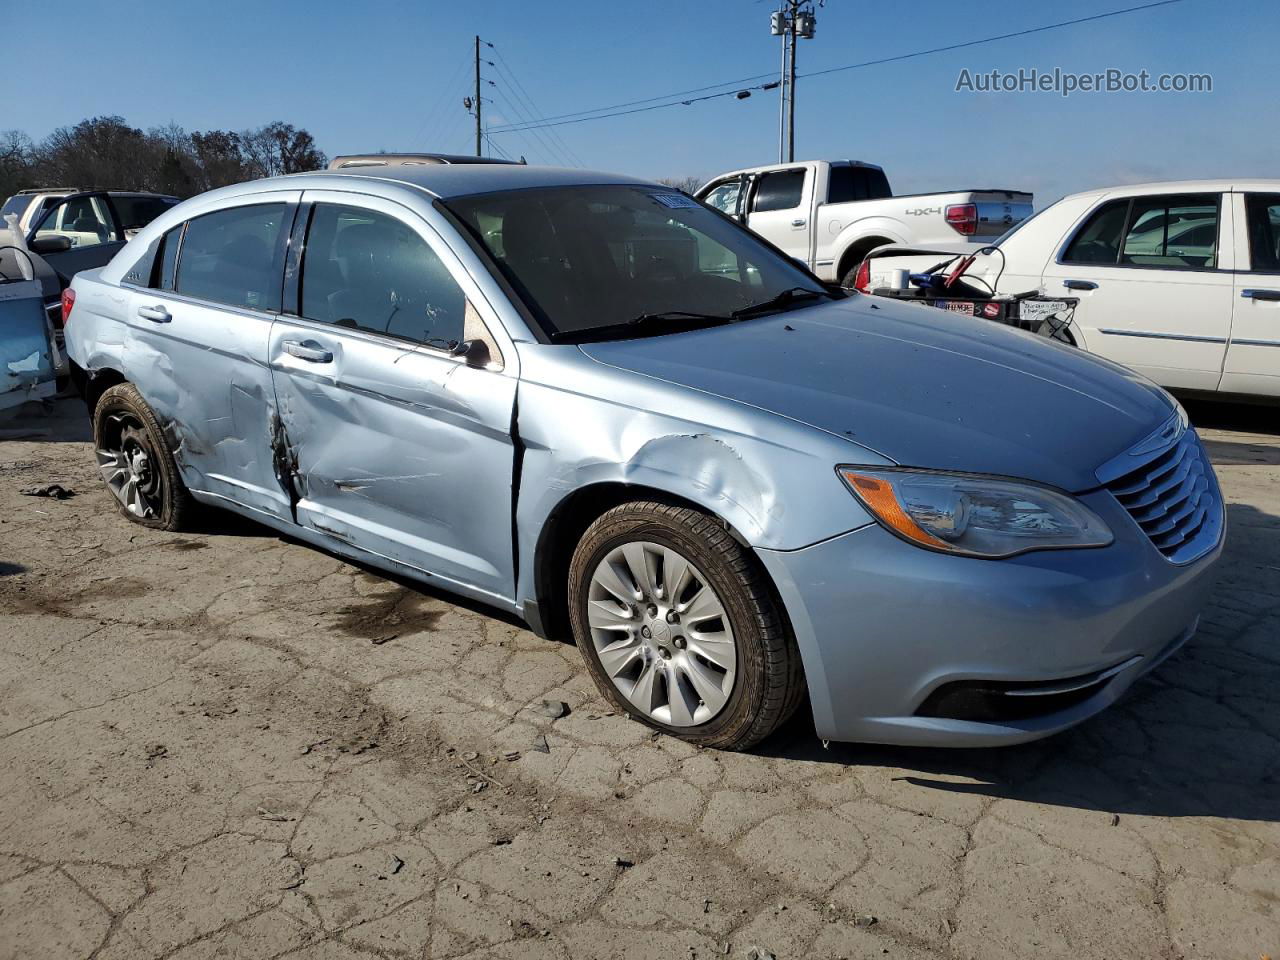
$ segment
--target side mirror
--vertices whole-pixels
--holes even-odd
[[[468,366],[472,367],[483,368],[487,367],[491,361],[491,356],[488,346],[484,340],[478,339],[473,339],[458,343],[451,351],[454,356],[462,357]]]
[[[36,237],[28,242],[28,246],[31,251],[41,255],[65,252],[72,248],[72,241],[68,236],[55,234]]]

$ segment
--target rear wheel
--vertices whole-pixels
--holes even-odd
[[[123,516],[141,525],[166,530],[181,530],[195,506],[177,471],[170,447],[153,412],[133,385],[126,383],[109,387],[99,398],[94,414],[95,455],[101,475]]]
[[[654,502],[632,502],[607,511],[588,528],[572,558],[569,581],[572,620],[575,637],[597,686],[614,705],[639,721],[690,742],[729,749],[743,749],[761,741],[789,717],[802,699],[804,686],[799,657],[771,587],[757,560],[712,517],[695,510]]]

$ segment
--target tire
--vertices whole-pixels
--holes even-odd
[[[1071,333],[1069,324],[1061,327],[1056,326],[1045,319],[1035,331],[1040,336],[1074,347],[1078,345]]]
[[[709,515],[693,509],[656,502],[627,502],[604,513],[586,530],[571,559],[568,582],[570,614],[574,635],[590,674],[606,700],[636,720],[693,744],[732,750],[748,749],[768,736],[791,716],[804,698],[805,686],[799,654],[774,590],[758,560]],[[609,561],[625,549],[642,551],[659,572],[649,579],[662,579],[674,569],[682,570],[686,587],[673,598],[657,596],[667,612],[651,613],[657,605],[636,600],[629,619],[603,606],[628,607],[601,586],[609,581]],[[657,671],[648,683],[657,693],[648,703],[668,701],[651,712],[636,705],[646,666]],[[640,679],[630,680],[627,670],[612,675],[601,660],[602,648],[615,668],[635,643],[641,650],[627,668]],[[697,621],[707,586],[725,616]],[[636,566],[614,563],[613,582],[634,590],[639,577],[624,578]],[[720,679],[714,695],[700,696],[707,688],[690,682],[694,674],[704,685],[706,674]],[[723,637],[727,631],[733,655],[725,654]],[[712,649],[720,667],[701,656]],[[688,573],[677,565],[682,559],[689,564]],[[698,627],[709,623],[714,627],[703,633]],[[732,673],[720,670],[732,660]]]
[[[179,475],[169,443],[152,410],[132,383],[115,384],[104,391],[96,404],[93,417],[95,452],[101,474],[116,506],[126,518],[143,526],[170,531],[185,529],[194,514],[196,506]]]

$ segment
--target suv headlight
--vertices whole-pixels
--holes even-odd
[[[940,552],[983,558],[1007,557],[1034,550],[1107,546],[1113,541],[1113,534],[1103,520],[1073,497],[1046,487],[999,478],[898,468],[865,468],[843,465],[836,470],[852,492],[879,523],[906,541]]]

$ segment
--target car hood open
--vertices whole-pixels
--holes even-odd
[[[1026,478],[1076,492],[1097,486],[1097,466],[1141,440],[1170,416],[1172,402],[1160,388],[1126,369],[1076,349],[990,322],[867,296],[855,297],[726,326],[652,338],[587,344],[579,347],[594,360],[758,407],[846,438],[905,466]]]

